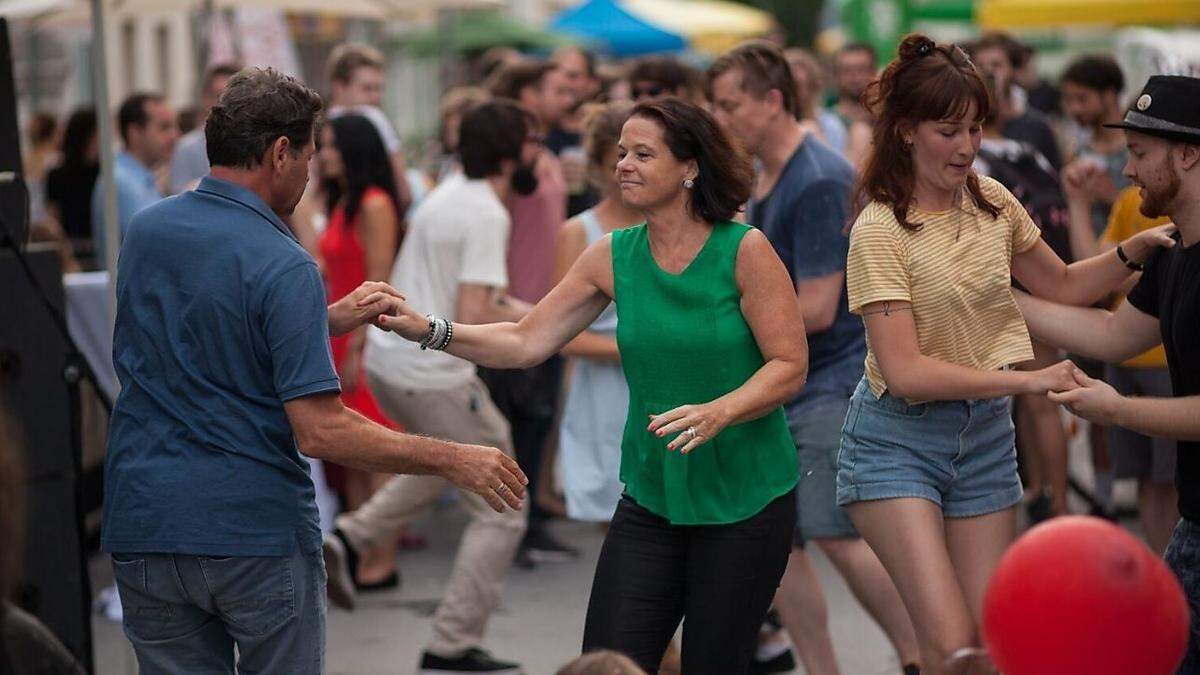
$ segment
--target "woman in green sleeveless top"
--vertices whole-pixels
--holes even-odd
[[[792,281],[766,238],[758,230],[729,221],[751,193],[752,165],[703,109],[673,98],[637,105],[622,130],[617,171],[624,202],[643,213],[647,223],[613,233],[587,248],[564,279],[521,322],[475,326],[452,324],[405,307],[398,317],[380,317],[381,325],[415,341],[491,368],[529,367],[557,352],[614,301],[618,316],[618,346],[631,395],[622,444],[621,477],[626,489],[615,514],[598,563],[585,628],[584,651],[607,648],[627,653],[649,671],[656,670],[664,650],[683,618],[682,667],[688,675],[745,673],[758,631],[786,565],[795,518],[796,455],[781,406],[802,387],[808,366],[805,333]]]

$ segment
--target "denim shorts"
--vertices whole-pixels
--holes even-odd
[[[942,401],[911,405],[885,392],[878,400],[864,378],[853,393],[845,422],[838,460],[837,501],[841,506],[857,502],[907,497],[925,498],[941,506],[944,517],[957,518],[979,516],[1012,507],[1022,499],[1022,489],[1017,470],[1014,430],[1007,397],[976,400]]]

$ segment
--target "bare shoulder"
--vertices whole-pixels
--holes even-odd
[[[581,261],[590,267],[597,266],[607,267],[611,273],[612,255],[612,233],[609,233],[587,246],[580,258]]]
[[[586,245],[586,234],[583,223],[578,217],[574,217],[567,220],[559,230],[557,237],[560,244],[570,244],[579,249],[583,249]]]
[[[737,254],[737,265],[740,269],[744,264],[760,265],[773,259],[777,260],[778,256],[769,240],[760,229],[750,227],[740,241]]]
[[[772,281],[778,278],[789,279],[787,271],[774,248],[766,236],[759,229],[751,228],[745,233],[739,244],[736,258],[734,274],[738,288],[744,293],[747,289],[763,286],[765,281]]]
[[[614,282],[612,256],[612,234],[609,233],[588,246],[580,256],[575,267],[584,278],[612,298]]]
[[[364,215],[377,218],[394,216],[395,212],[393,202],[390,196],[385,192],[381,190],[370,190],[364,194],[361,203],[361,209]]]

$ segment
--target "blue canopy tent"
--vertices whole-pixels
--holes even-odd
[[[688,45],[684,37],[665,30],[626,11],[614,0],[587,0],[578,6],[566,10],[554,19],[549,26],[552,30],[579,36],[608,54],[619,57],[635,56],[652,53],[683,51]]]

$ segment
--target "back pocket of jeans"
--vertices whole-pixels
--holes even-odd
[[[223,619],[251,636],[261,636],[269,634],[294,617],[295,611],[294,588],[290,557],[238,557],[218,558],[199,556],[198,560],[216,607]]]
[[[164,639],[177,635],[177,626],[174,625],[172,604],[151,594],[147,577],[147,564],[144,558],[123,554],[113,554],[112,561],[114,577],[117,583],[122,608],[123,622],[126,629],[139,639],[150,640]]]

